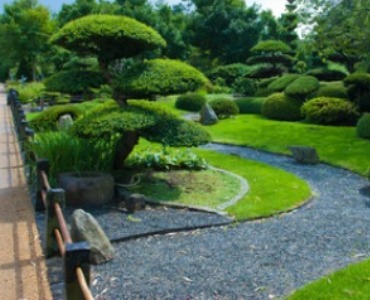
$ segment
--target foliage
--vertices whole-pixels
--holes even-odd
[[[358,121],[357,126],[357,133],[359,137],[367,139],[370,139],[370,115],[369,113],[365,113]]]
[[[227,118],[231,116],[236,115],[239,113],[239,109],[237,105],[236,105],[234,101],[226,98],[219,98],[210,102],[210,105],[216,114],[219,119],[222,119]]]
[[[366,73],[354,73],[345,78],[344,83],[347,88],[348,86],[348,94],[350,99],[356,103],[361,111],[370,112],[370,74]]]
[[[110,140],[96,139],[80,139],[71,135],[64,131],[60,131],[56,132],[50,132],[40,133],[36,135],[35,140],[30,146],[30,149],[36,153],[37,157],[45,158],[49,160],[50,166],[50,174],[54,179],[58,173],[70,171],[91,171],[95,170],[100,171],[107,171],[111,170],[112,166],[113,152],[112,154],[113,144]]]
[[[115,81],[115,89],[121,91],[124,95],[128,95],[132,98],[152,97],[155,95],[165,95],[177,93],[184,93],[190,91],[194,91],[208,83],[208,79],[198,70],[186,63],[174,60],[164,59],[154,59],[135,66],[124,73]]]
[[[189,149],[175,149],[167,147],[163,147],[161,150],[155,151],[154,152],[152,147],[145,149],[141,149],[141,151],[136,151],[129,156],[125,163],[125,166],[136,170],[139,169],[148,169],[146,168],[157,170],[176,170],[180,169],[193,170],[202,170],[208,168],[208,164],[205,159],[201,158]]]
[[[370,165],[370,141],[362,139],[357,136],[355,127],[350,127],[326,126],[307,124],[299,122],[286,122],[269,120],[257,115],[238,115],[237,117],[224,120],[219,123],[207,128],[215,142],[247,146],[271,152],[286,154],[291,154],[287,148],[287,145],[305,145],[313,147],[317,149],[320,159],[325,162],[348,169],[365,176]]]
[[[69,71],[62,71],[55,74],[48,78],[44,81],[46,89],[52,92],[58,92],[70,94],[74,94],[85,93],[91,88],[97,88],[101,85],[104,84],[105,80],[101,73],[97,72],[89,71],[80,71],[73,70]]]
[[[336,81],[343,80],[347,75],[347,74],[339,70],[333,70],[326,68],[315,68],[317,69],[312,69],[307,72],[306,71],[306,75],[309,75],[314,77],[321,81]]]
[[[246,96],[250,96],[254,95],[257,90],[257,85],[255,81],[249,78],[239,78],[234,82],[233,86],[234,92],[239,93],[240,93]]]
[[[290,84],[289,84],[285,90],[285,94],[289,96],[303,101],[308,97],[319,89],[320,85],[319,81],[315,78],[316,77],[304,75],[295,80]]]
[[[241,98],[237,99],[233,102],[238,106],[240,115],[241,114],[261,114],[262,108],[262,106],[266,98],[262,97],[249,97],[245,98]]]
[[[176,99],[175,106],[176,108],[188,111],[199,112],[203,106],[206,102],[206,98],[203,95],[195,93],[189,93],[181,95]]]
[[[50,107],[39,114],[30,122],[30,126],[37,131],[46,131],[57,130],[58,120],[60,116],[68,114],[71,115],[74,120],[76,120],[84,114],[87,110],[91,109],[97,105],[96,103],[89,103],[87,104],[78,104],[58,105]]]
[[[265,40],[267,41],[262,41],[260,42],[251,49],[253,52],[264,53],[276,53],[274,52],[286,53],[290,51],[291,50],[290,46],[283,42],[284,41],[276,40]]]
[[[274,66],[269,64],[259,64],[257,68],[250,72],[248,75],[249,78],[254,78],[259,79],[264,78],[269,78],[277,76],[279,76],[287,70],[283,67],[279,65]]]
[[[150,50],[159,47],[165,46],[166,44],[162,37],[153,29],[148,26],[129,17],[108,15],[90,15],[72,21],[68,23],[52,36],[51,41],[69,50],[72,50],[82,55],[93,55],[97,57],[100,62],[109,62],[124,57],[132,57],[146,50]]]
[[[299,78],[299,75],[297,74],[284,74],[283,76],[278,78],[271,82],[268,86],[269,89],[275,92],[280,92],[284,91],[286,87],[298,78]]]
[[[319,124],[326,125],[353,125],[357,121],[359,114],[354,104],[348,101],[338,98],[323,97],[319,97],[310,100],[303,104],[302,109],[301,107],[302,114],[309,123]]]
[[[220,78],[223,79],[225,85],[231,87],[237,78],[243,77],[250,71],[251,67],[247,65],[239,63],[234,63],[236,64],[222,65],[218,66],[212,69],[209,73],[209,77],[214,84],[216,80],[216,79]]]
[[[33,82],[29,83],[22,84],[10,85],[6,86],[9,88],[14,88],[18,91],[19,95],[19,99],[23,104],[31,102],[38,98],[42,97],[44,93],[45,87],[43,83],[37,82]]]
[[[315,97],[326,97],[337,98],[348,99],[347,89],[343,86],[341,82],[338,84],[324,85],[320,86],[320,87],[315,94]]]
[[[297,121],[302,119],[300,111],[300,107],[301,105],[299,101],[290,98],[286,96],[282,93],[276,93],[269,96],[264,102],[262,106],[262,110],[261,112],[264,117],[275,120],[293,121]]]
[[[285,12],[281,16],[279,20],[279,24],[281,25],[280,32],[279,31],[281,40],[290,46],[292,51],[293,56],[296,48],[297,48],[299,39],[296,30],[298,26],[298,15],[296,11],[298,2],[295,0],[287,0],[287,4],[285,6]]]

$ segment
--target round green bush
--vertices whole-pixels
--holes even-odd
[[[200,111],[203,106],[206,102],[206,98],[202,95],[194,93],[188,93],[186,94],[181,95],[176,99],[175,106],[176,108],[188,111],[196,112]]]
[[[357,133],[359,137],[370,140],[370,113],[366,113],[358,120],[357,125]],[[370,173],[369,171],[369,176],[370,176]]]
[[[328,85],[330,86],[323,86],[319,88],[315,95],[315,98],[320,97],[326,97],[335,98],[348,99],[347,89],[345,87],[341,86],[332,86]]]
[[[85,93],[91,88],[97,88],[101,85],[105,83],[105,79],[101,73],[92,71],[85,71],[73,70],[71,71],[64,71],[57,73],[46,79],[44,83],[47,91],[52,92],[57,92],[69,94],[76,94]]]
[[[344,79],[347,75],[347,74],[341,71],[337,70],[332,70],[325,68],[315,68],[317,69],[308,70],[310,71],[306,72],[306,75],[314,76],[316,78],[321,81],[339,81]]]
[[[73,119],[76,119],[83,115],[84,111],[82,106],[75,104],[68,104],[70,105],[53,106],[43,111],[30,122],[30,126],[37,131],[51,131],[57,129],[57,123],[60,116],[68,114],[72,116]]]
[[[278,78],[271,82],[268,86],[269,89],[275,92],[281,92],[291,83],[298,78],[299,78],[300,75],[296,74],[286,74],[281,77]]]
[[[276,93],[269,96],[264,102],[262,106],[262,115],[269,119],[287,121],[297,121],[302,119],[300,111],[301,103],[294,99],[288,97],[282,93]]]
[[[236,93],[240,93],[246,96],[250,96],[254,95],[257,90],[257,85],[255,81],[251,79],[247,78],[239,78],[234,82],[233,86],[234,90]]]
[[[210,103],[210,104],[212,108],[218,117],[218,118],[222,119],[223,118],[227,118],[233,115],[237,115],[239,113],[239,109],[237,105],[235,102],[229,99],[225,98],[219,98],[214,100]]]
[[[266,98],[262,97],[249,97],[245,98],[241,98],[237,99],[233,102],[238,106],[240,115],[241,114],[261,114],[262,106]]]
[[[284,91],[287,96],[295,98],[304,101],[309,95],[314,93],[319,89],[320,85],[319,81],[314,77],[312,76],[301,76],[290,84],[288,85]]]
[[[338,98],[322,97],[318,97],[320,98],[315,98],[308,101],[302,106],[301,110],[302,114],[309,123],[319,124],[326,125],[349,125],[354,124],[357,120],[359,115],[357,110],[354,104],[348,101]]]
[[[344,83],[347,88],[348,86],[348,93],[350,100],[356,103],[361,111],[370,112],[370,74],[364,73],[354,73],[345,78]]]

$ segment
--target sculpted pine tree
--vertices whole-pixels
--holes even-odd
[[[209,135],[198,125],[181,119],[165,110],[159,108],[153,103],[127,103],[127,96],[134,96],[138,94],[150,97],[152,93],[165,94],[184,90],[184,86],[195,89],[209,81],[201,72],[185,64],[179,67],[178,63],[169,60],[161,61],[155,61],[150,64],[145,64],[130,75],[131,85],[124,85],[120,79],[114,77],[110,70],[109,66],[118,59],[134,57],[145,51],[167,46],[165,40],[152,28],[131,18],[122,16],[100,15],[90,15],[68,23],[50,39],[55,43],[82,56],[95,56],[99,63],[100,69],[107,81],[116,92],[115,96],[116,104],[111,104],[101,107],[75,123],[73,132],[81,137],[90,138],[114,138],[118,135],[114,165],[115,170],[121,168],[125,159],[129,156],[141,136],[150,140],[173,146],[194,146],[206,143],[209,139]],[[133,77],[134,75],[139,78],[136,82]],[[140,81],[140,76],[145,79]]]

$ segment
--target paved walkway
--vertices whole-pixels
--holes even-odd
[[[19,149],[13,129],[12,117],[10,112],[10,108],[6,105],[6,96],[4,92],[4,87],[0,84],[0,241],[1,245],[0,250],[0,299],[18,300],[23,299],[33,300],[36,299],[52,299],[46,273],[45,263],[40,244],[38,232],[36,228],[33,208],[31,202],[24,174],[23,163],[21,158]]]

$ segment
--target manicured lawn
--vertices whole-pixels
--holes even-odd
[[[236,156],[222,154],[212,151],[201,149],[196,149],[195,152],[205,158],[211,164],[216,167],[230,171],[243,177],[248,181],[250,188],[248,193],[236,204],[226,209],[228,213],[236,217],[237,220],[243,220],[269,216],[292,209],[302,204],[310,198],[311,194],[310,187],[306,182],[294,175],[285,171],[270,166],[262,163],[244,159]]]
[[[321,160],[328,163],[346,168],[365,176],[370,166],[370,141],[358,138],[354,127],[345,127],[321,126],[301,123],[274,121],[266,119],[258,115],[238,115],[237,117],[221,121],[217,124],[206,128],[212,134],[213,141],[218,142],[252,147],[276,153],[291,154],[287,147],[290,145],[305,145],[315,147],[318,151]]]
[[[343,300],[347,299],[356,300],[364,300],[369,299],[370,291],[370,259],[362,262],[351,265],[330,275],[324,277],[298,290],[286,299],[289,300],[305,300],[307,299],[312,300],[339,299]]]

